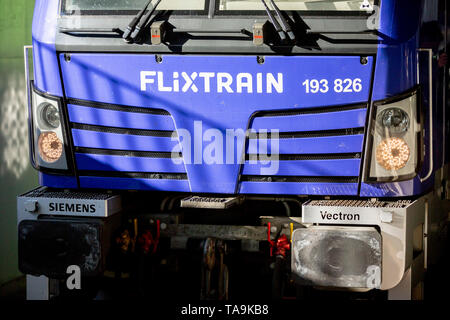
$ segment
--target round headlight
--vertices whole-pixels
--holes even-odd
[[[389,108],[384,110],[378,115],[377,119],[378,127],[381,132],[379,133],[384,134],[386,129],[390,132],[388,133],[398,134],[403,133],[407,131],[409,127],[410,121],[408,114],[403,110],[399,108]]]
[[[63,149],[63,144],[61,140],[57,137],[56,133],[52,132],[44,132],[39,136],[38,143],[39,153],[41,157],[45,162],[49,163],[53,163],[60,159],[62,155]]]
[[[385,169],[391,171],[397,170],[401,169],[406,166],[410,156],[410,150],[408,145],[403,139],[399,138],[388,138],[390,139],[383,140],[378,146],[376,150],[376,157],[377,163]]]
[[[53,105],[48,103],[44,103],[39,106],[40,114],[40,119],[41,119],[44,126],[51,128],[58,128],[60,125],[60,115],[58,109]]]

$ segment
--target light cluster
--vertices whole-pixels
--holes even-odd
[[[40,156],[45,162],[52,163],[57,161],[62,155],[63,149],[63,145],[61,140],[57,136],[56,132],[43,132],[39,137],[38,143]]]
[[[403,139],[394,137],[383,140],[378,146],[376,150],[376,159],[379,165],[387,170],[392,171],[401,169],[406,166],[410,156],[410,149],[406,142]]]
[[[41,109],[41,116],[44,120],[45,124],[51,128],[58,128],[60,124],[60,117],[58,109],[54,106],[50,104],[46,103],[42,104],[44,105]]]

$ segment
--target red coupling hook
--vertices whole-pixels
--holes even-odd
[[[155,254],[158,246],[160,235],[160,220],[157,220],[157,223],[156,236],[154,239],[150,230],[147,230],[139,237],[138,241],[144,253],[146,254],[150,252],[150,248],[153,244],[153,248],[152,253]]]
[[[271,240],[271,224],[269,221],[267,225],[268,229],[268,241],[270,245],[270,256],[273,256],[273,252],[275,249],[275,254],[276,256],[280,255],[281,256],[286,257],[287,251],[291,250],[290,249],[290,242],[285,234],[281,235],[276,241]]]

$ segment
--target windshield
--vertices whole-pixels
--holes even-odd
[[[351,1],[331,0],[274,0],[280,10],[307,11],[358,11],[356,12],[366,11],[373,8],[375,0],[355,0]],[[220,0],[219,11],[261,11],[265,9],[264,6],[260,0]],[[265,2],[270,3],[270,0]]]
[[[216,13],[230,13],[235,14],[259,11],[264,11],[264,7],[261,0],[162,0],[158,7],[158,10],[173,10],[177,12],[185,12],[202,14],[206,14],[209,8],[209,1],[216,1]],[[62,0],[62,13],[67,15],[88,14],[132,14],[143,8],[148,0]],[[377,4],[380,0],[349,0],[345,1],[339,0],[274,0],[280,10],[285,10],[315,12],[367,12],[373,9],[373,5]],[[266,0],[270,7],[270,0]]]
[[[147,2],[147,0],[62,0],[62,12],[65,14],[78,14],[82,13],[103,14],[113,11],[117,12],[130,11],[136,11],[142,9]],[[162,0],[158,7],[158,10],[192,11],[204,11],[207,9],[206,4],[207,0]]]

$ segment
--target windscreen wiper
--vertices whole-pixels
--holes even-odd
[[[271,21],[274,26],[276,31],[279,35],[282,41],[283,41],[287,38],[286,37],[285,33],[280,25],[276,19],[273,15],[271,11],[267,5],[265,1],[266,0],[261,0],[269,17]]]
[[[149,4],[149,10],[147,14],[142,18],[140,20],[136,27],[131,35],[131,40],[135,41],[139,39],[139,35],[142,29],[146,26],[148,22],[151,18],[154,12],[155,11],[162,0],[157,0],[155,4]]]
[[[67,34],[105,34],[110,33],[117,34],[120,36],[124,33],[118,28],[71,28],[59,27],[59,32]]]
[[[130,37],[131,33],[132,33],[144,14],[148,7],[152,1],[153,0],[148,0],[144,7],[143,8],[133,19],[129,24],[123,35],[123,39],[128,40]]]
[[[275,3],[274,0],[270,0],[272,5],[278,16],[278,18],[279,18],[284,32],[288,35],[291,40],[295,41],[296,39],[295,35],[292,30],[289,24],[283,16],[281,12]]]

